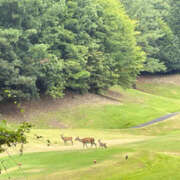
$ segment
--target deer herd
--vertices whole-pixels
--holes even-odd
[[[91,137],[81,138],[79,138],[79,136],[75,138],[75,141],[78,141],[82,143],[84,148],[85,146],[87,148],[88,147],[87,144],[90,144],[92,148],[94,144],[95,147],[97,147],[96,142],[95,144],[95,139]],[[71,142],[72,146],[73,144],[73,137],[64,137],[61,133],[61,138],[64,142],[64,144],[67,144],[68,141]],[[106,143],[101,142],[100,138],[98,141],[99,145],[99,147],[106,148],[107,148],[107,147]]]
[[[92,148],[93,146],[97,147],[97,143],[96,145],[95,140],[93,137],[79,138],[79,136],[74,139],[76,141],[78,141],[84,145],[82,146],[87,148],[88,146],[88,144],[90,144]],[[67,144],[69,141],[72,145],[74,144],[73,140],[73,137],[67,137],[63,136],[63,134],[60,135],[60,136],[64,143],[65,144]],[[107,148],[107,144],[102,142],[101,142],[100,138],[98,141],[99,145],[99,147],[106,148]],[[51,141],[48,139],[46,139],[46,143],[48,147],[49,146],[51,145]],[[41,140],[39,139],[43,139],[43,136],[34,135],[36,139]]]

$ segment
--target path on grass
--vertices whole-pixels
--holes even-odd
[[[44,144],[39,143],[31,144],[25,144],[24,147],[24,154],[29,153],[45,152],[54,151],[67,151],[82,150],[91,149],[91,148],[95,149],[94,145],[92,148],[89,144],[88,147],[89,148],[83,148],[83,147],[82,143],[78,142],[76,144],[72,145],[71,144],[63,145],[54,144],[48,147],[47,146],[44,142]],[[106,140],[107,146],[110,147],[118,145],[126,144],[130,143],[139,142],[147,140],[154,138],[154,136],[148,136],[138,135],[140,136],[124,138],[116,139]],[[8,156],[8,154],[9,153],[12,157],[12,155],[19,154],[19,152],[18,148],[8,148],[8,152],[4,152],[0,154],[0,158],[3,157]],[[97,149],[99,149],[99,145],[97,143]]]
[[[176,114],[180,114],[179,112],[174,112],[176,113],[172,113],[158,118],[153,120],[139,125],[132,127],[133,128],[139,128],[147,126],[161,121],[165,120],[169,118],[178,115]]]

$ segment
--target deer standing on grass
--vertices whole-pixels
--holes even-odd
[[[40,139],[44,137],[42,136],[40,136],[35,134],[34,137],[35,135],[36,139]]]
[[[87,148],[87,144],[91,144],[91,146],[95,145],[96,147],[95,139],[93,138],[84,138],[80,139],[79,136],[75,138],[75,141],[78,141],[83,143],[83,147],[85,147],[86,146]]]
[[[99,146],[100,147],[107,148],[107,147],[106,143],[102,143],[100,139],[98,140]]]
[[[73,138],[71,137],[64,137],[61,133],[61,137],[64,142],[65,145],[67,142],[67,141],[71,141],[71,142],[73,146]]]

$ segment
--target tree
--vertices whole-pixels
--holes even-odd
[[[170,72],[180,70],[180,64],[179,60],[180,54],[180,49],[178,37],[176,36],[170,27],[166,22],[160,21],[162,31],[164,34],[163,36],[156,41],[156,45],[158,46],[160,50],[158,54],[157,53],[157,58],[159,58],[161,62],[163,62],[165,65],[167,70],[165,71]]]
[[[176,0],[169,0],[170,4],[170,12],[168,17],[166,21],[166,23],[168,26],[168,27],[165,25],[163,26],[165,31],[165,37],[166,37],[163,42],[164,43],[163,46],[164,50],[162,54],[163,55],[163,59],[168,69],[168,71],[179,71],[180,69],[180,30],[180,13],[179,15],[180,9],[180,1]]]
[[[144,55],[140,49],[136,44],[134,28],[134,24],[125,13],[120,3],[116,0],[114,0],[107,2],[113,5],[109,7],[105,1],[79,0],[74,1],[56,1],[53,5],[48,8],[42,19],[43,28],[50,23],[52,25],[42,29],[42,35],[41,42],[49,44],[49,51],[64,61],[64,65],[63,72],[65,80],[65,88],[81,92],[84,92],[89,90],[96,92],[102,89],[106,89],[115,84],[120,84],[124,86],[130,85],[142,67],[142,62],[144,58]],[[116,6],[116,10],[112,10]]]
[[[20,143],[23,144],[27,143],[27,141],[25,133],[28,133],[30,130],[32,126],[32,125],[26,122],[22,123],[16,130],[9,129],[6,125],[5,121],[1,122],[0,133],[0,152],[4,152],[5,151],[7,147],[16,146],[16,144]]]
[[[121,1],[124,5],[128,13],[131,18],[137,21],[137,30],[139,33],[137,37],[137,41],[138,43],[146,53],[147,57],[145,62],[143,71],[149,72],[151,73],[158,72],[162,72],[166,70],[165,62],[160,57],[159,53],[161,54],[162,50],[157,41],[165,36],[164,29],[163,30],[160,22],[164,22],[164,19],[168,16],[169,10],[169,5],[168,1],[158,0],[155,1],[153,0],[146,1],[142,0],[138,0],[134,1],[130,0],[121,0]]]
[[[117,84],[127,87],[131,85],[142,68],[142,63],[144,59],[144,54],[138,45],[137,47],[135,35],[136,35],[134,22],[130,20],[121,4],[118,0],[111,0],[107,1],[101,0],[76,0],[72,1],[60,0],[0,0],[0,81],[0,101],[4,100],[17,100],[38,98],[42,92],[55,98],[56,97],[62,97],[66,90],[70,90],[77,91],[81,93],[89,91],[98,92],[111,86]],[[10,92],[11,96],[7,96],[6,92]]]

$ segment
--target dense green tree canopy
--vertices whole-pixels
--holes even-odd
[[[179,72],[180,68],[180,12],[180,1],[176,0],[169,0],[170,4],[170,11],[169,15],[167,19],[167,25],[169,26],[166,30],[166,39],[164,43],[167,45],[162,46],[164,47],[163,61],[164,60],[166,65],[167,66],[169,71],[178,70]]]
[[[95,0],[97,1],[89,0],[29,0],[0,0],[0,101],[8,99],[29,99],[39,97],[40,93],[45,93],[54,97],[62,96],[64,92],[68,89],[80,92],[92,91],[96,92],[109,87],[115,84],[119,84],[123,86],[130,86],[142,68],[142,64],[145,56],[141,49],[136,45],[135,28],[135,24],[126,14],[124,9],[118,0]]]
[[[146,1],[142,0],[120,0],[124,5],[129,16],[133,19],[137,21],[137,31],[139,31],[139,35],[137,37],[137,42],[143,49],[146,53],[147,57],[144,66],[144,71],[152,73],[170,71],[176,70],[180,70],[180,56],[179,52],[180,52],[178,33],[180,32],[180,23],[178,19],[180,10],[180,5],[178,0],[150,0]]]

